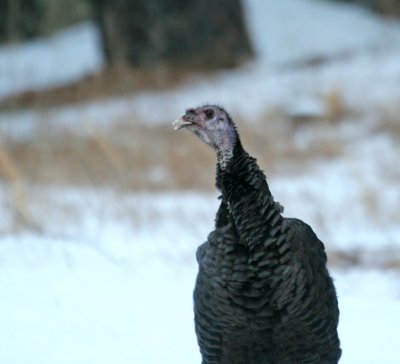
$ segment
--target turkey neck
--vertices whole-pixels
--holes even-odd
[[[227,206],[229,218],[235,228],[238,239],[238,243],[246,246],[250,248],[254,248],[264,243],[266,239],[270,240],[278,237],[282,232],[281,228],[282,224],[281,208],[279,204],[275,202],[268,186],[265,175],[258,166],[255,158],[251,157],[242,147],[240,140],[238,140],[235,145],[232,156],[226,164],[217,163],[216,186],[222,193],[222,200]]]

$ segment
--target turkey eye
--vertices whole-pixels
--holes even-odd
[[[214,111],[211,109],[206,109],[205,112],[206,117],[209,119],[211,119],[214,115]]]

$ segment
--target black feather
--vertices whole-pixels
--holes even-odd
[[[264,174],[259,168],[255,160],[245,152],[238,137],[232,158],[224,169],[217,165],[216,186],[222,193],[220,206],[216,215],[215,229],[197,252],[199,268],[194,294],[195,326],[203,364],[274,364],[307,363],[329,364],[338,362],[341,352],[337,329],[339,313],[335,288],[326,267],[327,258],[323,244],[308,225],[299,220],[281,217],[282,207],[273,199]]]

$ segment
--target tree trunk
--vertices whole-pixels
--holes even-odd
[[[105,52],[110,63],[114,64],[129,63],[140,67],[151,68],[162,65],[167,67],[208,68],[234,67],[252,56],[253,52],[245,26],[240,0],[115,0],[111,2],[103,0],[93,0],[94,6],[103,34]]]
[[[0,0],[0,42],[15,42],[23,40],[51,34],[55,31],[89,18],[92,10],[90,0],[68,0],[70,1],[58,0]]]
[[[0,42],[11,42],[33,37],[38,34],[38,30],[42,19],[41,8],[39,2],[34,0],[30,1],[14,0],[0,0]]]

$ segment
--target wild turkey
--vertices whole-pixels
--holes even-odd
[[[297,219],[281,217],[282,208],[273,198],[264,175],[253,158],[243,148],[236,128],[231,118],[223,108],[211,105],[188,109],[185,114],[174,122],[175,129],[187,128],[215,150],[217,157],[216,186],[221,192],[221,203],[216,215],[215,228],[209,235],[206,242],[199,247],[196,255],[199,268],[194,294],[195,327],[203,364],[252,364],[337,363],[341,355],[340,343],[337,332],[339,312],[335,288],[326,266],[327,260],[323,244],[308,225]]]

